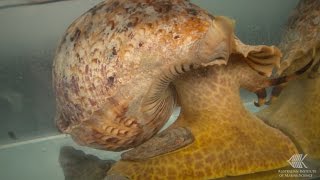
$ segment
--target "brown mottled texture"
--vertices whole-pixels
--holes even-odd
[[[171,152],[180,148],[184,147],[188,145],[194,141],[194,138],[191,131],[186,128],[181,127],[177,127],[179,128],[167,129],[160,133],[154,136],[149,140],[135,148],[132,149],[126,152],[122,153],[121,158],[124,160],[136,160],[134,161],[144,160],[167,153]]]
[[[303,153],[307,154],[311,157],[319,159],[320,157],[320,78],[310,79],[305,75],[300,79],[296,81],[292,82],[284,89],[282,93],[279,97],[272,105],[261,112],[260,111],[258,115],[268,123],[276,128],[280,129],[290,136],[301,149]]]
[[[62,132],[71,134],[74,140],[80,144],[102,149],[113,150],[122,150],[137,146],[154,135],[165,123],[171,115],[177,99],[174,87],[170,83],[175,77],[195,67],[217,64],[226,64],[234,38],[232,23],[225,18],[219,17],[215,18],[207,12],[185,0],[159,0],[155,1],[141,0],[108,0],[97,5],[73,22],[67,30],[57,50],[53,66],[53,82],[55,90],[57,106],[56,121],[57,126]]]
[[[314,63],[314,59],[312,58],[306,65],[292,74],[287,75],[278,77],[277,78],[269,79],[268,80],[269,87],[274,86],[272,90],[271,96],[269,101],[266,101],[266,100],[267,95],[266,88],[260,89],[255,92],[258,97],[258,102],[254,102],[255,106],[259,107],[265,104],[269,104],[269,106],[272,102],[274,100],[279,96],[283,88],[286,86],[287,82],[291,81],[298,78],[299,76],[309,70],[313,63]],[[314,69],[313,67],[312,71]]]
[[[319,71],[316,67],[320,60],[320,1],[316,0],[301,0],[288,24],[288,29],[283,40],[279,46],[283,50],[284,58],[281,64],[280,73],[285,74],[289,74],[295,71],[308,62],[313,58],[315,62],[312,68],[304,75],[296,81],[290,82],[273,104],[258,114],[264,120],[271,125],[281,130],[291,137],[302,152],[313,158],[320,159],[320,80]]]
[[[102,160],[95,156],[87,154],[80,150],[76,150],[76,149],[70,146],[63,146],[60,150],[59,159],[59,163],[62,169],[64,174],[65,180],[98,180],[103,179],[105,175],[104,174],[103,172],[111,167],[115,162],[116,161],[110,160]]]
[[[316,161],[307,158],[303,160],[305,161],[304,162],[308,167],[307,169],[303,169],[305,172],[315,170],[316,172],[313,171],[312,176],[313,177],[291,177],[294,175],[298,175],[299,173],[289,173],[298,171],[299,172],[299,170],[290,166],[284,167],[282,168],[269,171],[262,172],[245,175],[232,177],[228,177],[225,179],[230,180],[279,180],[283,179],[292,180],[298,180],[313,179],[317,179],[320,175],[320,163]]]
[[[168,119],[178,100],[181,107],[181,114],[176,123],[165,132],[164,137],[170,137],[170,132],[184,128],[190,130],[195,140],[188,146],[182,143],[166,154],[155,152],[157,156],[140,162],[121,161],[114,166],[109,174],[118,173],[134,179],[203,179],[252,173],[287,166],[286,160],[297,151],[290,139],[277,130],[266,125],[243,107],[239,95],[239,88],[243,87],[253,92],[266,87],[270,84],[266,76],[270,76],[274,67],[279,65],[281,54],[279,50],[272,46],[252,46],[243,44],[234,34],[233,21],[225,17],[214,16],[187,1],[181,0],[119,0],[110,0],[97,5],[79,18],[69,27],[58,49],[53,68],[53,77],[57,100],[57,111],[56,122],[61,131],[71,134],[74,140],[80,144],[107,150],[122,150],[141,145],[137,150],[147,144],[154,144],[157,140],[158,136],[150,140],[159,130]],[[165,142],[158,145],[164,150]],[[152,150],[152,146],[145,149]]]
[[[288,22],[286,31],[281,42],[279,46],[284,54],[278,74],[289,74],[295,71],[301,67],[305,64],[311,59],[314,48],[318,52],[320,48],[320,11],[320,1],[316,0],[301,0],[289,19]],[[287,70],[284,72],[282,71]]]
[[[289,165],[287,161],[292,155],[297,153],[297,149],[290,139],[278,130],[267,125],[262,121],[246,110],[241,101],[239,94],[239,88],[244,87],[248,88],[248,81],[252,86],[255,83],[260,84],[265,77],[252,70],[244,61],[240,55],[232,55],[227,66],[212,66],[192,71],[181,76],[174,82],[178,94],[180,98],[181,110],[181,114],[176,122],[169,128],[184,127],[190,128],[195,138],[193,143],[179,150],[143,161],[126,161],[122,160],[116,163],[107,174],[120,174],[131,179],[207,179],[228,176],[234,176],[275,169]]]

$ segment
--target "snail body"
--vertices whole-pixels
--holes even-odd
[[[99,4],[81,16],[69,27],[58,48],[54,62],[53,76],[57,105],[56,124],[62,132],[70,134],[78,144],[106,150],[117,151],[134,148],[122,154],[122,159],[114,164],[107,173],[107,177],[124,176],[133,179],[208,179],[247,174],[277,169],[288,165],[287,160],[293,155],[298,153],[298,149],[291,139],[278,129],[271,127],[245,109],[239,94],[239,89],[244,88],[257,94],[259,99],[255,104],[259,106],[265,104],[266,93],[265,88],[271,86],[280,86],[308,70],[314,61],[307,63],[282,77],[270,79],[273,69],[285,67],[285,63],[280,67],[281,52],[277,47],[260,45],[254,46],[243,44],[234,34],[234,22],[226,17],[215,16],[185,0],[119,0],[109,0]],[[167,129],[157,135],[158,130],[167,122],[176,104],[181,105],[181,112],[176,122]],[[318,94],[309,97],[319,98]],[[312,109],[318,111],[318,105]],[[320,118],[313,116],[314,120]],[[284,130],[290,129],[282,126]]]
[[[216,18],[205,11],[187,1],[181,0],[169,1],[165,0],[155,1],[137,0],[123,1],[110,0],[98,4],[73,22],[67,30],[58,48],[53,67],[53,79],[56,96],[57,107],[56,124],[62,132],[70,134],[77,143],[105,150],[122,150],[137,146],[157,133],[169,118],[176,104],[177,99],[174,87],[171,83],[178,75],[196,68],[210,64],[226,64],[230,50],[232,27],[231,22],[223,18]]]

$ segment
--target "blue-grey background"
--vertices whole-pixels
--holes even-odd
[[[74,0],[63,2],[33,6],[26,6],[14,8],[0,9],[0,145],[41,136],[47,136],[57,133],[53,120],[55,108],[51,82],[51,66],[55,50],[60,38],[69,24],[77,17],[99,2],[101,0]],[[236,33],[244,42],[252,44],[276,44],[279,42],[282,30],[288,16],[299,0],[296,0],[197,0],[193,0],[193,2],[215,14],[228,16],[236,19]],[[7,132],[13,132],[18,140],[10,139]],[[0,7],[9,1],[0,1]],[[247,97],[248,93],[242,92],[243,98]]]
[[[65,179],[58,161],[60,146],[70,145],[101,157],[115,159],[119,158],[119,153],[113,153],[76,146],[68,136],[59,135],[54,125],[53,120],[55,110],[53,94],[51,84],[51,66],[55,50],[60,38],[67,27],[74,19],[102,0],[75,0],[64,2],[33,6],[26,6],[14,8],[1,9],[1,6],[11,3],[20,2],[26,2],[31,0],[0,0],[0,180],[36,180],[40,179],[55,180]],[[193,2],[215,14],[228,16],[236,19],[236,33],[244,42],[252,44],[275,44],[279,42],[284,25],[291,11],[299,0],[193,0]],[[245,104],[252,110],[253,95],[245,91],[240,91]],[[17,139],[10,138],[8,132],[14,133]],[[172,122],[180,112],[176,111],[171,119]]]

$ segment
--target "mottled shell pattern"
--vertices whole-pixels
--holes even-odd
[[[57,50],[53,66],[53,80],[57,105],[56,124],[62,132],[71,134],[74,140],[80,144],[102,149],[113,150],[122,150],[137,146],[154,135],[163,126],[170,116],[177,101],[174,87],[169,83],[178,75],[195,68],[214,64],[225,64],[232,49],[233,31],[232,23],[221,17],[214,17],[205,11],[185,0],[107,0],[95,6],[72,23],[66,32]]]
[[[312,57],[316,61],[320,56],[320,0],[303,0],[299,2],[297,8],[293,12],[287,24],[285,34],[279,46],[284,55],[281,63],[281,67],[278,72],[279,75],[286,70],[285,74],[290,74],[309,62]]]

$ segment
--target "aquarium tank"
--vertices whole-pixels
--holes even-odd
[[[188,179],[192,180],[221,179],[320,179],[320,0],[237,0],[36,0],[0,0],[0,180],[109,180],[113,179],[154,180]]]

